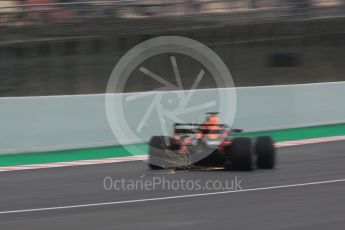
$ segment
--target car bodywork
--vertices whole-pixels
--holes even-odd
[[[217,167],[222,167],[226,169],[230,169],[251,170],[255,168],[273,168],[275,164],[275,151],[271,137],[259,137],[255,139],[244,137],[234,137],[233,133],[243,132],[239,129],[233,129],[229,126],[225,124],[213,124],[175,123],[172,137],[162,136],[155,136],[151,138],[149,154],[149,165],[151,169],[176,168],[181,168],[208,167],[212,166]]]

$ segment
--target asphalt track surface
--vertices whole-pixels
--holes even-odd
[[[185,189],[173,190],[164,190],[160,187],[150,191],[137,190],[131,191],[105,190],[103,186],[104,178],[135,180],[151,180],[159,178],[170,181],[179,180],[200,180],[201,184],[209,180],[230,181],[235,179],[240,180],[242,189],[262,188],[345,179],[345,141],[280,148],[278,154],[278,167],[274,170],[257,170],[253,172],[205,171],[179,171],[175,173],[168,171],[149,171],[144,162],[133,162],[86,166],[8,172],[0,173],[0,229],[161,229],[266,229],[311,229],[315,230],[334,229],[344,230],[345,226],[345,180],[331,183],[317,184],[222,194],[211,194],[206,196],[184,197],[189,194],[212,193],[224,190],[190,190]],[[105,202],[128,201],[165,197],[182,196],[173,199],[137,201],[130,203],[122,203],[62,209],[43,210],[13,213],[6,213],[7,211],[101,203]]]

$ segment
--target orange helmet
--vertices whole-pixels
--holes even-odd
[[[206,123],[211,124],[215,125],[219,123],[219,118],[215,116],[212,116],[208,117],[208,122]]]

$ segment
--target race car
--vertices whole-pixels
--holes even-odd
[[[203,124],[186,123],[178,123],[174,124],[173,136],[153,136],[150,141],[149,146],[149,158],[148,162],[149,168],[153,170],[164,169],[189,169],[199,167],[221,167],[228,170],[233,170],[250,171],[256,168],[267,169],[273,169],[275,166],[276,152],[272,138],[268,136],[261,136],[256,138],[242,137],[234,137],[232,133],[243,132],[239,129],[234,129],[225,124],[219,124],[219,119],[216,112],[209,112],[208,116]]]

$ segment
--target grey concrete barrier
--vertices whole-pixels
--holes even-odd
[[[0,154],[5,154],[94,147],[120,144],[115,136],[107,120],[104,93],[95,95],[28,97],[22,97],[0,98]],[[270,130],[318,125],[341,123],[345,123],[345,82],[325,83],[253,87],[246,87],[236,88],[237,98],[237,106],[233,126],[248,131]],[[132,114],[142,116],[146,107],[144,102],[142,105],[123,110],[129,126],[138,118]],[[153,134],[159,134],[161,130],[157,120],[157,126],[148,127],[149,132],[143,132],[136,138],[125,140],[128,144],[148,139]],[[206,98],[232,89],[211,89],[207,90],[198,90],[194,92],[195,98]],[[189,114],[190,119],[195,118],[194,122],[200,120],[200,111],[195,111]],[[119,123],[118,132],[123,128]],[[229,108],[220,108],[220,113],[224,110]],[[168,95],[176,92],[164,93]],[[162,94],[161,91],[154,94]],[[146,93],[135,93],[139,95]]]

